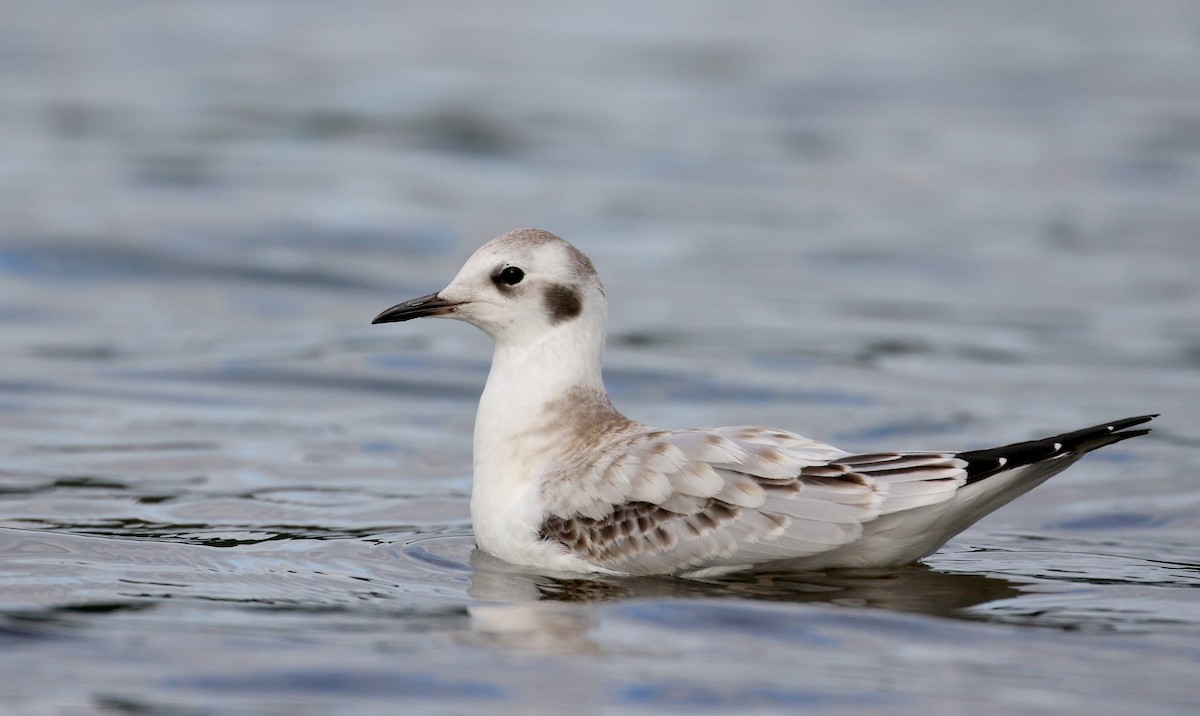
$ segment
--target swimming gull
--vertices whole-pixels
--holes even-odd
[[[858,455],[782,430],[757,427],[658,429],[627,419],[613,407],[602,382],[601,361],[608,312],[604,290],[591,261],[575,247],[545,230],[523,229],[500,236],[476,251],[444,290],[387,308],[373,324],[437,316],[470,322],[495,339],[495,352],[476,418],[471,513],[478,547],[506,561],[550,572],[706,576],[762,567],[801,570],[849,567],[884,567],[913,562],[930,554],[977,520],[1060,472],[1088,452],[1150,431],[1130,428],[1150,421],[1155,415],[1133,417],[1038,440],[967,452],[884,452]]]

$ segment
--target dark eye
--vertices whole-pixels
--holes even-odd
[[[493,278],[496,283],[510,286],[515,285],[522,281],[525,275],[523,270],[515,266],[509,266],[505,268]]]

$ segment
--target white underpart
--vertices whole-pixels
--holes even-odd
[[[521,341],[498,339],[489,376],[479,404],[474,433],[474,480],[471,509],[477,543],[485,550],[510,562],[577,570],[586,567],[564,554],[561,549],[536,538],[545,512],[539,495],[541,477],[557,462],[584,446],[557,441],[558,434],[551,435],[544,408],[575,388],[603,391],[600,375],[600,348],[604,339],[603,320],[576,320],[541,340]]]

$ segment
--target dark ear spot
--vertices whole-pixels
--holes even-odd
[[[544,302],[552,324],[557,324],[575,318],[582,312],[582,298],[578,292],[572,288],[564,285],[555,283],[546,287],[544,294]]]

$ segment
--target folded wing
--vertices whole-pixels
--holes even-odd
[[[787,432],[754,428],[721,428],[717,429],[656,431],[633,435],[588,454],[543,480],[542,490],[548,513],[538,535],[604,568],[634,574],[736,569],[763,562],[798,559],[831,551],[860,539],[865,525],[881,516],[945,502],[966,482],[966,462],[949,453],[887,453],[851,456],[833,447]]]

